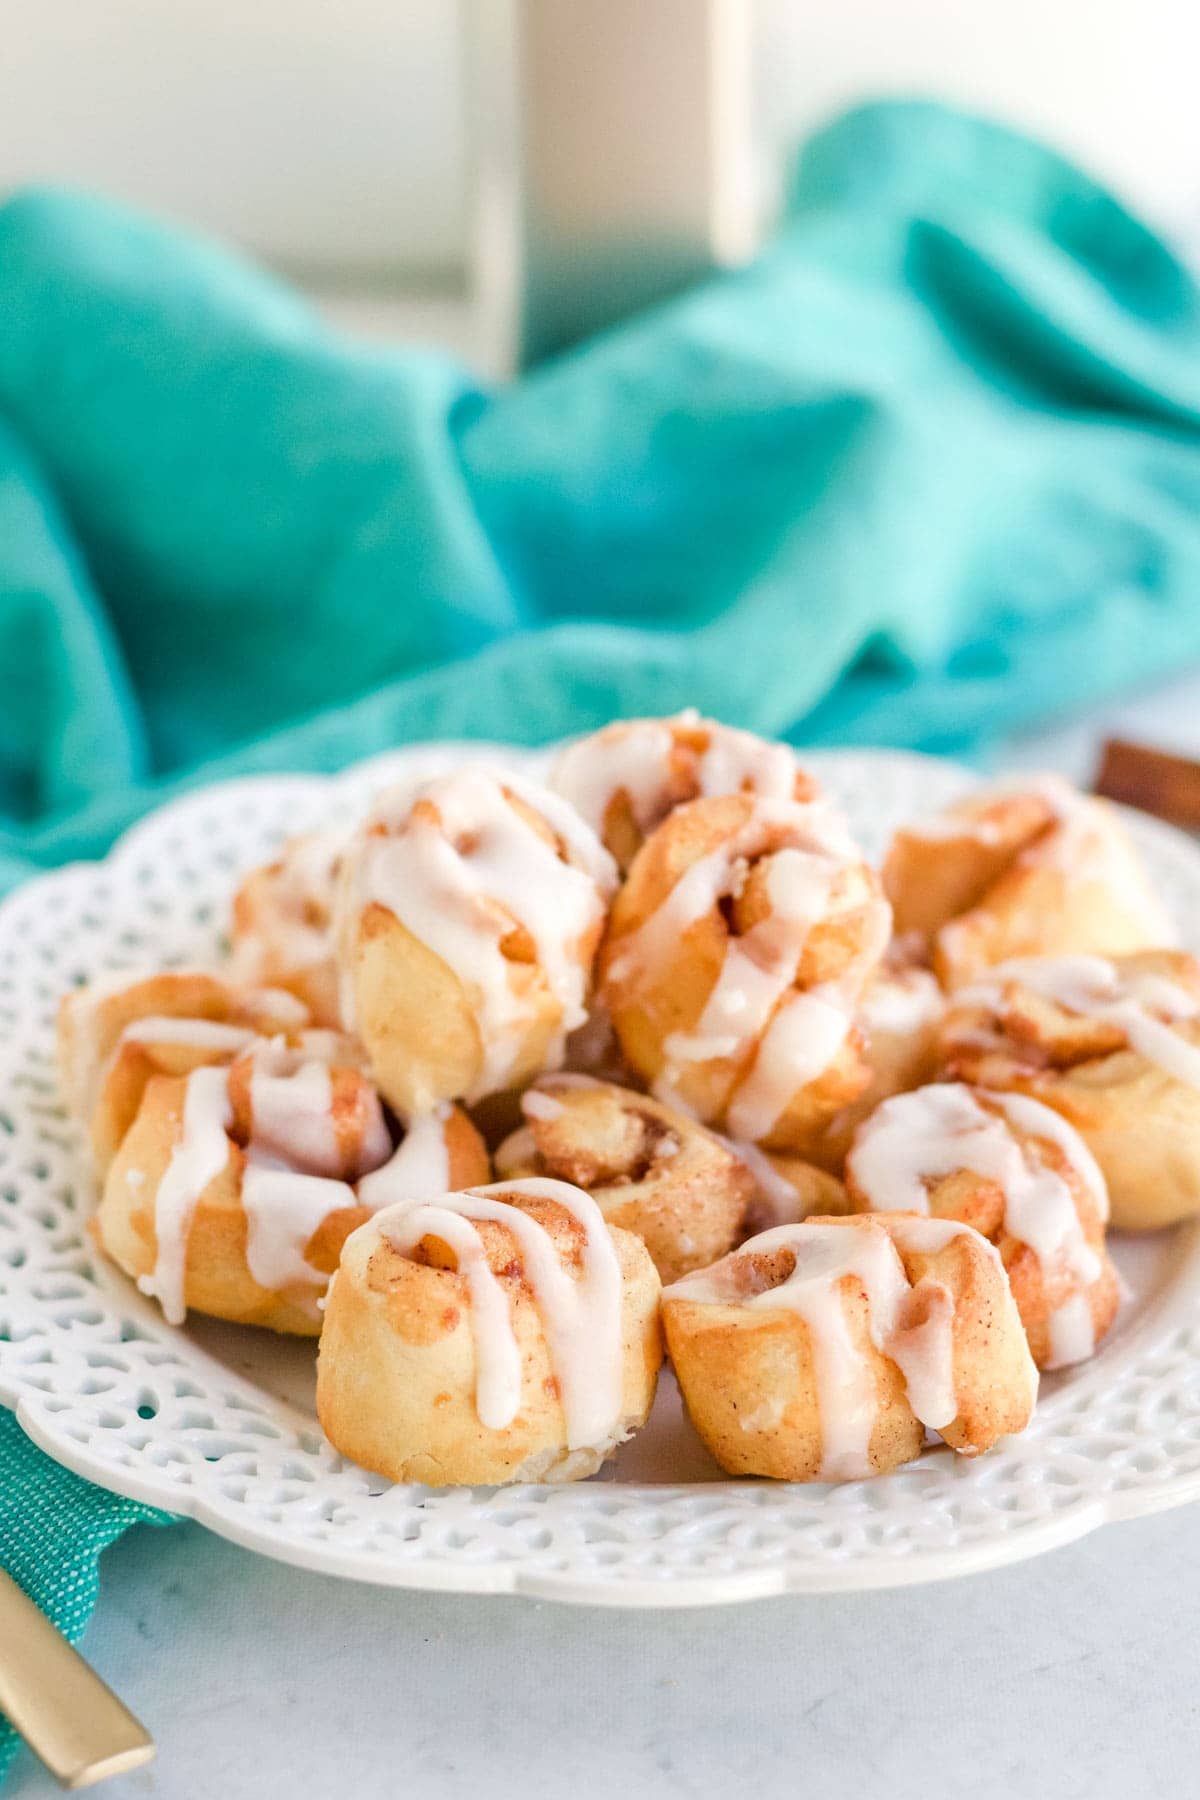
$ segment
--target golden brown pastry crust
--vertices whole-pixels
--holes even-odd
[[[619,1228],[611,1231],[621,1278],[621,1414],[609,1439],[569,1449],[558,1377],[518,1241],[502,1225],[486,1222],[479,1226],[489,1265],[501,1281],[520,1358],[520,1406],[513,1420],[501,1429],[482,1424],[475,1404],[478,1367],[469,1282],[445,1244],[427,1238],[412,1256],[396,1250],[372,1223],[348,1239],[328,1298],[318,1364],[317,1409],[324,1432],[342,1455],[393,1480],[465,1485],[581,1479],[595,1472],[617,1444],[644,1423],[652,1406],[662,1354],[658,1278],[642,1241]],[[512,1202],[538,1219],[550,1234],[563,1266],[575,1281],[580,1277],[580,1233],[569,1216],[552,1203],[522,1198],[514,1185]]]
[[[1036,1363],[1041,1370],[1075,1358],[1056,1351],[1051,1319],[1060,1308],[1082,1301],[1090,1318],[1091,1350],[1097,1347],[1115,1320],[1120,1300],[1119,1278],[1106,1248],[1106,1215],[1080,1169],[1059,1143],[1036,1128],[1037,1120],[1015,1120],[1005,1114],[1001,1102],[982,1088],[969,1089],[972,1102],[1022,1149],[1025,1162],[1052,1172],[1065,1186],[1077,1220],[1080,1239],[1094,1260],[1094,1272],[1087,1279],[1065,1262],[1048,1267],[1034,1246],[1017,1234],[1003,1184],[967,1165],[924,1180],[928,1216],[969,1224],[998,1249]],[[894,1192],[869,1192],[860,1179],[856,1150],[853,1146],[844,1173],[850,1208],[866,1214],[882,1205],[890,1211],[903,1205]],[[900,1117],[906,1096],[896,1098],[891,1111]],[[860,1129],[856,1144],[873,1129],[869,1118]],[[886,1114],[877,1112],[873,1121],[881,1121]]]
[[[1200,1214],[1200,1091],[1132,1047],[1124,1028],[1108,1019],[1081,1016],[1035,994],[1019,976],[1000,972],[1001,1007],[968,991],[949,1010],[940,1039],[944,1071],[957,1079],[995,1090],[1025,1094],[1054,1109],[1081,1134],[1106,1177],[1114,1227],[1131,1230],[1157,1229]],[[1200,962],[1189,954],[1171,949],[1107,958],[1121,981],[1140,976],[1160,977],[1191,995],[1200,1009]],[[1184,1043],[1200,1049],[1200,1015],[1175,1020],[1172,1028]]]
[[[600,962],[600,988],[626,1059],[639,1078],[701,1119],[736,1136],[753,1136],[769,1149],[804,1151],[834,1115],[857,1098],[871,1079],[860,1035],[851,1024],[815,1076],[800,1080],[760,1134],[739,1130],[738,1113],[761,1067],[766,1030],[724,1055],[718,1035],[708,1055],[695,1047],[708,1041],[701,1022],[732,948],[773,915],[772,870],[781,852],[814,849],[809,808],[765,805],[741,794],[696,801],[678,808],[641,847],[614,904]],[[837,994],[837,1006],[852,1010],[886,946],[887,913],[873,872],[851,850],[836,861],[822,915],[807,933],[771,1022],[798,995]],[[716,902],[672,931],[654,930],[651,950],[646,950],[646,926],[660,923],[665,902],[719,857],[734,871]],[[693,1045],[681,1059],[672,1056],[672,1046],[684,1039]]]
[[[743,1246],[717,1266],[736,1297],[718,1304],[688,1298],[686,1282],[664,1293],[663,1312],[668,1348],[690,1417],[712,1455],[727,1473],[799,1481],[842,1479],[887,1472],[920,1455],[926,1431],[910,1403],[904,1375],[896,1361],[877,1346],[866,1285],[852,1272],[835,1282],[840,1323],[866,1382],[873,1414],[863,1467],[841,1470],[828,1467],[828,1441],[834,1434],[823,1418],[819,1363],[828,1346],[815,1346],[812,1328],[797,1311],[780,1306],[759,1309],[746,1303],[750,1296],[781,1284],[795,1265],[795,1256],[773,1231]],[[939,1429],[944,1441],[963,1454],[976,1455],[1030,1422],[1036,1385],[1025,1338],[997,1258],[979,1235],[961,1230],[931,1253],[904,1241],[909,1221],[879,1215],[813,1220],[790,1230],[803,1234],[811,1227],[884,1234],[893,1240],[911,1290],[905,1327],[917,1332],[943,1288],[950,1297],[955,1418]]]
[[[525,1099],[525,1125],[497,1149],[496,1166],[500,1179],[539,1175],[568,1181],[592,1194],[609,1224],[632,1232],[644,1241],[663,1282],[715,1261],[737,1241],[753,1183],[746,1166],[710,1133],[652,1098],[600,1081],[549,1075],[536,1082]]]
[[[817,783],[796,761],[789,747],[687,712],[670,718],[619,720],[561,751],[551,770],[549,784],[574,804],[624,871],[628,869],[643,841],[679,806],[699,798],[738,792],[758,793],[803,802],[817,798]]]
[[[96,1171],[102,1178],[135,1117],[148,1081],[155,1075],[185,1075],[203,1065],[231,1063],[241,1044],[256,1035],[294,1034],[308,1025],[307,1009],[292,994],[276,989],[249,988],[206,970],[180,970],[104,982],[72,991],[61,1001],[58,1024],[58,1056],[63,1085],[75,1117],[87,1128]],[[172,1029],[155,1033],[153,1020],[173,1021]],[[199,1029],[189,1036],[186,1022],[197,1021]]]
[[[483,812],[493,789],[532,849],[549,850],[559,866],[592,894],[594,905],[577,910],[581,929],[563,936],[567,962],[579,972],[580,993],[586,992],[604,923],[605,901],[595,874],[613,867],[596,841],[593,861],[579,849],[587,828],[571,815],[572,833],[565,834],[546,797],[510,778],[477,775],[431,785],[410,804],[385,800],[345,852],[337,902],[337,957],[342,980],[343,1011],[364,1043],[380,1090],[402,1119],[421,1115],[442,1099],[477,1101],[527,1085],[538,1073],[561,1060],[564,1031],[576,1025],[528,927],[502,899],[478,891],[470,901],[481,947],[492,945],[503,963],[505,1001],[510,1017],[511,1052],[494,1066],[482,985],[454,968],[372,893],[368,872],[382,842],[427,865],[431,844],[452,874],[472,860],[486,831],[459,829],[454,816],[460,790],[466,789],[468,812],[484,783]],[[464,907],[463,895],[448,890],[444,905]],[[536,889],[545,875],[530,862],[529,882]]]
[[[1105,802],[1080,794],[1056,778],[1042,777],[1023,789],[1013,785],[981,790],[948,809],[938,820],[900,828],[893,836],[883,868],[884,887],[893,907],[897,934],[918,933],[930,944],[934,968],[947,990],[963,985],[989,965],[1018,956],[1075,953],[1120,954],[1163,942],[1168,928],[1161,909],[1148,889],[1137,855],[1116,813]]]
[[[243,1199],[248,1129],[244,1083],[235,1069],[230,1079],[232,1114],[225,1167],[199,1192],[187,1231],[183,1299],[187,1310],[292,1335],[318,1336],[322,1322],[315,1304],[323,1284],[315,1279],[276,1289],[262,1286],[252,1276],[247,1259],[249,1221]],[[154,1075],[147,1082],[136,1117],[114,1156],[91,1229],[100,1248],[135,1282],[151,1278],[158,1257],[155,1201],[181,1137],[186,1079]],[[370,1208],[357,1202],[327,1211],[304,1246],[304,1259],[319,1276],[332,1274],[347,1236],[370,1216]],[[484,1145],[465,1114],[454,1108],[443,1125],[451,1182],[463,1186],[488,1179],[489,1163]],[[364,1077],[352,1069],[332,1070],[336,1125],[348,1172],[353,1165],[355,1137],[360,1137],[366,1102]]]
[[[239,980],[283,988],[295,994],[305,1005],[317,1025],[337,1029],[341,1023],[337,968],[334,958],[332,910],[342,840],[332,834],[311,834],[288,840],[274,861],[250,872],[233,897],[230,927],[233,971]]]

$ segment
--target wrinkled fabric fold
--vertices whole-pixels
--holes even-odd
[[[1200,655],[1200,303],[1188,272],[1152,233],[1077,169],[1015,133],[937,107],[891,103],[858,110],[821,133],[799,158],[781,231],[756,263],[643,315],[506,388],[491,391],[440,353],[349,345],[297,297],[232,255],[105,201],[59,192],[26,194],[0,209],[0,640],[10,697],[0,736],[0,880],[68,854],[97,854],[151,802],[203,776],[279,767],[325,769],[396,742],[446,734],[541,740],[621,714],[694,703],[751,727],[814,743],[869,741],[972,752],[1003,731],[1082,706]]]

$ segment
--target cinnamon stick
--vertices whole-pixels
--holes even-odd
[[[1200,761],[1120,739],[1110,739],[1103,746],[1100,768],[1094,784],[1096,793],[1139,809],[1184,829],[1200,832]]]

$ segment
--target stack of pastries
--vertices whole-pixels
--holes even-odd
[[[230,956],[221,968],[110,977],[64,998],[60,1021],[61,1080],[89,1144],[101,1195],[92,1226],[97,1244],[177,1324],[189,1311],[319,1340],[318,1413],[335,1448],[391,1478],[443,1484],[576,1479],[591,1475],[648,1417],[666,1353],[697,1431],[725,1471],[803,1481],[859,1480],[911,1461],[931,1439],[973,1456],[1029,1423],[1040,1373],[1086,1360],[1114,1323],[1120,1291],[1105,1232],[1164,1225],[1200,1212],[1200,963],[1179,951],[1116,815],[1052,778],[980,791],[939,817],[901,828],[877,872],[791,749],[691,715],[615,723],[561,752],[543,782],[478,765],[381,798],[349,836],[294,840],[233,897]]]

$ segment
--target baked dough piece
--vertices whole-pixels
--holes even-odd
[[[1026,1097],[948,1083],[931,1085],[885,1102],[859,1129],[846,1164],[847,1189],[855,1206],[882,1212],[922,1212],[972,1225],[998,1246],[1037,1366],[1051,1370],[1087,1359],[1115,1319],[1119,1301],[1118,1277],[1104,1247],[1108,1199],[1103,1177],[1082,1139],[1056,1112]]]
[[[840,1175],[857,1126],[885,1099],[920,1086],[932,1079],[939,1069],[939,1037],[946,1001],[939,983],[930,970],[888,956],[869,980],[855,1012],[855,1026],[862,1040],[862,1057],[869,1071],[869,1082],[855,1099],[819,1126],[802,1148],[806,1158],[832,1175]],[[838,1208],[821,1207],[814,1210],[833,1211]]]
[[[664,1282],[715,1261],[737,1242],[754,1182],[745,1165],[710,1132],[651,1098],[585,1077],[552,1074],[542,1077],[522,1098],[525,1125],[502,1144],[496,1154],[496,1174],[505,1179],[534,1175],[566,1180],[589,1191],[609,1224],[634,1232],[645,1244]]]
[[[346,1236],[375,1211],[405,1196],[439,1193],[452,1182],[487,1179],[487,1151],[464,1113],[447,1105],[414,1125],[395,1149],[376,1091],[358,1068],[321,1061],[307,1046],[260,1040],[228,1066],[201,1065],[185,1077],[152,1077],[108,1173],[92,1230],[101,1249],[160,1304],[169,1322],[182,1323],[187,1310],[300,1335],[318,1334],[321,1298]]]
[[[767,1231],[707,1270],[686,1277],[663,1292],[663,1311],[668,1347],[690,1417],[713,1456],[728,1473],[802,1481],[844,1481],[885,1473],[920,1455],[928,1428],[961,1454],[976,1455],[1028,1424],[1036,1397],[1037,1375],[998,1253],[975,1230],[953,1221],[882,1215],[811,1220]]]
[[[744,792],[778,800],[808,801],[817,797],[817,784],[799,765],[790,747],[686,712],[670,717],[618,721],[562,750],[552,767],[548,784],[570,801],[596,832],[624,871],[644,841],[678,805],[702,798]]]
[[[447,1195],[428,1204],[395,1207],[378,1215],[349,1239],[329,1295],[319,1356],[317,1406],[323,1430],[340,1452],[394,1480],[462,1484],[576,1480],[591,1475],[650,1414],[660,1362],[659,1281],[644,1245],[633,1234],[607,1226],[593,1198],[563,1181],[530,1179]]]
[[[337,941],[344,1017],[364,1042],[379,1087],[401,1118],[416,1117],[440,1100],[476,1100],[522,1086],[563,1059],[566,1035],[584,1022],[593,963],[615,881],[614,865],[589,828],[563,799],[513,774],[470,769],[425,785],[414,798],[409,789],[383,798],[345,853],[337,901]]]
[[[304,1002],[315,1024],[336,1029],[341,1023],[332,923],[333,899],[344,839],[339,833],[315,833],[287,840],[276,860],[249,873],[234,896],[230,928],[232,951],[231,970],[239,981],[287,989]]]
[[[863,1091],[872,1077],[853,1018],[864,987],[883,955],[889,935],[889,911],[874,876],[830,808],[739,794],[696,801],[677,808],[640,849],[614,904],[601,961],[601,992],[628,1063],[658,1097],[743,1140],[802,1153],[824,1125]]]
[[[1182,951],[1160,950],[1115,957],[1029,958],[1002,964],[956,995],[943,1029],[942,1049],[947,1070],[995,1090],[1027,1095],[1054,1109],[1082,1135],[1107,1181],[1113,1225],[1129,1229],[1157,1228],[1200,1214],[1200,961]]]
[[[918,933],[929,944],[936,973],[949,990],[964,984],[988,966],[1016,956],[1074,953],[1118,954],[1173,942],[1171,924],[1148,886],[1136,852],[1114,810],[1103,801],[1082,795],[1059,777],[1045,776],[978,790],[935,818],[910,824],[895,832],[883,867],[884,886],[893,907],[897,934]]]
[[[72,1113],[87,1131],[97,1173],[103,1177],[140,1104],[147,1082],[156,1074],[184,1075],[205,1064],[227,1064],[257,1036],[298,1033],[309,1024],[308,1010],[291,994],[282,990],[248,988],[211,971],[195,969],[143,975],[119,974],[72,991],[61,1001],[58,1024],[58,1053],[62,1083]]]

